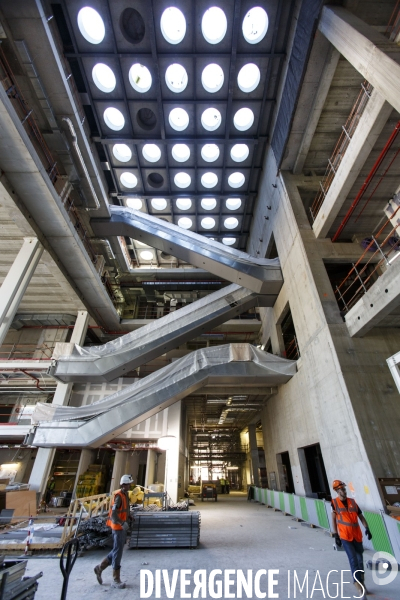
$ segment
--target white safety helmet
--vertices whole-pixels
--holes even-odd
[[[131,484],[133,483],[133,479],[131,475],[130,474],[126,474],[122,476],[120,481],[120,485],[127,484]]]

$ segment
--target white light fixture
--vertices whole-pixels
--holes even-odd
[[[159,161],[161,157],[161,151],[159,147],[155,144],[145,144],[142,150],[143,157],[148,161],[154,163]]]
[[[108,107],[104,112],[103,116],[106,124],[109,128],[115,131],[119,131],[123,128],[125,124],[125,120],[123,114],[117,109],[113,107]]]
[[[224,12],[221,8],[213,6],[204,12],[201,25],[203,35],[206,41],[211,44],[216,44],[222,41],[226,34],[227,28],[227,20]]]
[[[189,198],[178,198],[176,201],[176,206],[181,210],[189,210],[192,206],[192,200]]]
[[[259,84],[261,75],[259,67],[253,63],[248,63],[241,68],[238,74],[237,80],[239,89],[244,92],[249,93],[255,90]]]
[[[139,210],[142,208],[143,204],[142,200],[139,198],[127,198],[126,201],[126,205],[130,208],[134,209],[135,210]]]
[[[202,147],[201,151],[201,155],[203,159],[207,162],[213,162],[219,158],[220,152],[219,147],[215,144],[206,144]]]
[[[172,128],[177,131],[183,131],[188,127],[189,123],[189,117],[188,112],[181,108],[175,108],[170,111],[169,116],[169,122]]]
[[[228,470],[237,470],[240,468],[237,466],[229,466],[225,468]]]
[[[156,210],[163,210],[167,207],[167,203],[166,199],[162,198],[153,198],[151,201],[151,203],[152,207]]]
[[[116,79],[114,74],[111,68],[107,65],[103,63],[97,63],[92,70],[92,77],[94,82],[98,89],[99,89],[105,93],[110,93],[115,89],[116,85]]]
[[[230,237],[226,237],[222,238],[223,245],[232,245],[236,242],[236,238]]]
[[[116,159],[121,162],[127,162],[131,160],[132,156],[132,152],[130,148],[125,144],[115,144],[113,147],[113,154]]]
[[[237,227],[239,223],[238,219],[234,217],[229,217],[224,220],[224,226],[228,229],[233,229]]]
[[[93,44],[98,44],[102,42],[105,36],[105,28],[104,23],[99,13],[91,7],[86,6],[79,11],[77,19],[79,29],[84,38],[89,42]]]
[[[202,114],[201,119],[201,123],[204,128],[208,131],[213,131],[217,129],[221,125],[222,117],[220,111],[215,108],[207,108]]]
[[[163,36],[170,44],[179,44],[183,39],[186,32],[186,20],[181,10],[175,7],[170,7],[165,9],[161,17],[160,25]]]
[[[240,131],[245,131],[249,129],[253,125],[254,119],[254,114],[252,110],[246,107],[240,109],[235,113],[234,118],[234,126]]]
[[[248,158],[249,154],[249,148],[247,144],[235,144],[231,149],[230,154],[232,159],[236,162],[242,162]]]
[[[120,181],[123,186],[127,188],[132,188],[136,187],[138,182],[137,178],[133,173],[127,172],[123,172],[120,177]]]
[[[152,252],[148,250],[144,250],[140,252],[140,257],[144,260],[153,260],[154,258],[153,252]]]
[[[229,210],[235,210],[239,209],[242,203],[241,199],[239,198],[228,198],[226,201],[226,208]]]
[[[234,188],[238,188],[244,185],[245,181],[245,177],[242,173],[238,172],[233,172],[228,178],[228,183],[230,187]]]
[[[168,67],[165,74],[165,80],[168,88],[172,91],[176,93],[182,93],[187,86],[188,80],[188,76],[185,68],[181,65],[177,63],[174,63]]]
[[[268,27],[268,16],[265,10],[257,5],[248,11],[243,21],[242,28],[243,35],[246,41],[251,44],[257,44],[263,39],[266,34]]]
[[[218,64],[212,63],[204,67],[201,78],[202,84],[205,90],[210,93],[214,93],[218,92],[221,88],[223,84],[224,80],[224,74],[222,69]]]
[[[218,177],[215,173],[211,172],[207,172],[202,175],[201,180],[201,184],[206,188],[210,188],[208,189],[215,187],[218,183]]]
[[[203,198],[201,201],[201,207],[205,210],[212,210],[216,207],[217,203],[216,199],[214,198]]]
[[[134,63],[131,67],[129,71],[129,81],[134,90],[143,93],[147,92],[150,88],[152,84],[152,77],[149,69],[145,66],[138,63]]]
[[[174,182],[177,187],[184,189],[190,186],[191,182],[191,178],[189,174],[184,172],[178,172],[174,177]]]
[[[178,162],[185,162],[189,159],[190,155],[190,148],[185,144],[176,144],[172,147],[171,154],[172,152],[172,157]]]
[[[201,226],[205,229],[211,229],[214,227],[216,223],[214,218],[210,217],[204,217],[201,221]]]
[[[193,224],[191,219],[188,217],[180,217],[178,221],[178,226],[184,229],[189,229],[192,225]]]

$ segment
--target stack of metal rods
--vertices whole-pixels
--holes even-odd
[[[199,511],[179,512],[162,512],[152,513],[136,513],[132,531],[129,548],[144,548],[181,547],[196,548],[199,544],[201,519]]]

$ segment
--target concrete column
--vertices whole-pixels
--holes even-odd
[[[24,238],[24,242],[7,275],[0,289],[0,347],[3,342],[21,301],[43,252],[43,247],[37,238]]]
[[[256,425],[248,425],[249,439],[249,446],[251,458],[252,466],[253,478],[253,482],[255,486],[259,487],[260,483],[259,478],[259,459],[257,442],[256,433]]]
[[[76,489],[79,480],[82,474],[85,473],[89,465],[93,463],[95,456],[95,451],[90,449],[82,449],[77,472],[77,473],[73,489],[73,497],[77,496],[76,495]]]
[[[155,471],[156,453],[154,450],[150,449],[149,448],[147,456],[147,460],[145,480],[145,487],[147,487],[155,482],[154,479]]]
[[[117,450],[115,454],[115,458],[114,463],[110,488],[111,493],[120,488],[120,482],[121,476],[125,474],[125,470],[127,454],[125,451]]]
[[[173,502],[177,502],[178,500],[179,461],[180,451],[180,436],[181,414],[181,400],[168,408],[167,435],[175,436],[176,440],[176,443],[172,449],[166,451],[165,482],[165,489]]]

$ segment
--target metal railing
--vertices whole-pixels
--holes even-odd
[[[285,346],[285,358],[292,360],[297,360],[300,356],[299,348],[295,334],[283,334],[283,338]]]

